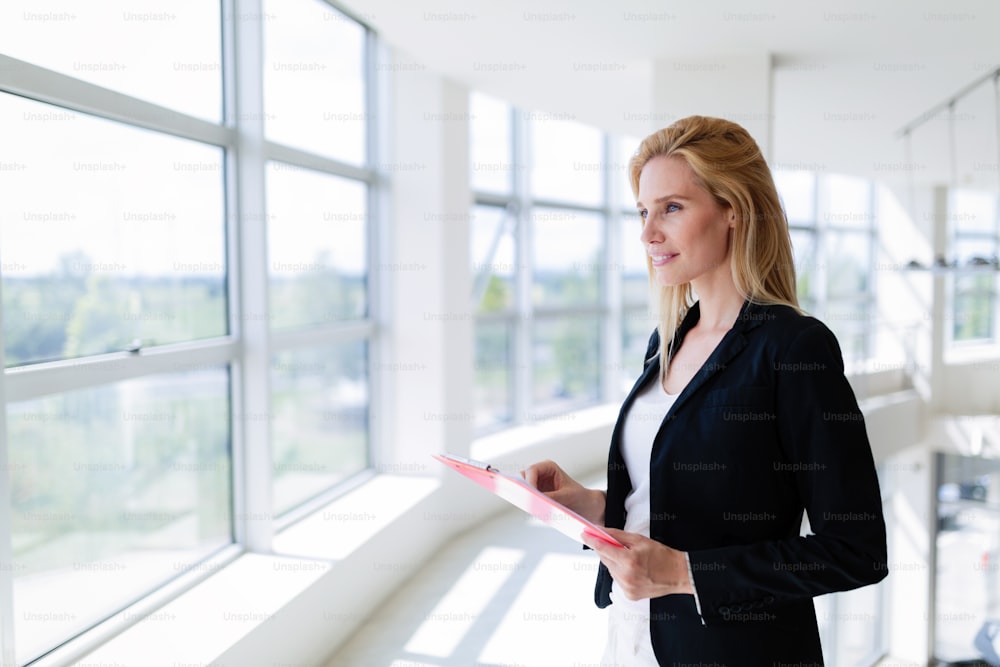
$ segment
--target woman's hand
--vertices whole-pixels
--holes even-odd
[[[588,489],[573,479],[552,461],[546,460],[532,465],[520,472],[525,481],[551,498],[597,525],[603,525],[606,505],[606,496],[603,491]]]
[[[689,574],[685,553],[641,535],[611,528],[604,529],[624,545],[624,549],[587,535],[582,536],[584,543],[596,552],[614,579],[618,587],[630,601],[658,597],[671,594],[694,594],[694,589]]]

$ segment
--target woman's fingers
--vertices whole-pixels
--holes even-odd
[[[599,538],[585,533],[582,537],[584,544],[596,552],[605,564],[621,562],[625,552],[630,549],[631,538],[632,534],[613,528],[605,528],[604,530],[624,545],[624,549]]]
[[[546,460],[532,465],[522,472],[522,476],[528,484],[543,492],[549,492],[557,490],[565,486],[570,479],[562,470],[559,466],[552,461]]]
[[[626,549],[617,548],[589,535],[584,537],[584,542],[597,552],[602,562],[608,569],[628,599],[632,600],[659,596],[675,593],[694,593],[688,577],[686,559],[684,553],[640,535],[606,527],[608,533],[625,545]]]

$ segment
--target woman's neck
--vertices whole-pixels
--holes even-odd
[[[717,283],[712,285],[692,285],[698,297],[699,307],[699,319],[696,326],[703,331],[728,331],[735,323],[744,305],[745,299],[730,280],[721,284]]]

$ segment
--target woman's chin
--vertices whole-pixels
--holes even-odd
[[[674,287],[682,285],[688,281],[679,279],[676,275],[663,271],[656,271],[654,275],[654,284],[659,287]]]

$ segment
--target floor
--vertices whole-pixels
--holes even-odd
[[[598,561],[595,555],[567,537],[514,509],[468,532],[445,548],[387,603],[333,657],[326,667],[442,667],[446,666],[513,667],[598,667],[606,638],[606,615],[593,604],[593,586]]]

